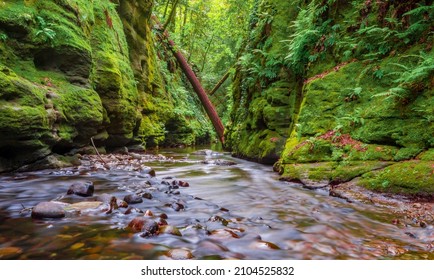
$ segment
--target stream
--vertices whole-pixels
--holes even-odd
[[[126,168],[95,168],[81,167],[0,175],[0,259],[238,259],[434,259],[434,230],[432,225],[417,227],[410,225],[400,226],[391,222],[396,218],[393,209],[355,202],[350,203],[343,199],[329,196],[328,190],[308,190],[298,184],[279,181],[271,167],[231,157],[228,153],[211,151],[199,153],[194,148],[159,150],[159,157],[150,158],[145,164],[156,171],[156,178],[138,170]],[[84,180],[93,182],[95,187],[94,197],[104,193],[121,198],[128,194],[145,192],[150,195],[127,212],[125,208],[119,208],[110,213],[100,207],[60,219],[33,219],[28,209],[43,201],[56,200],[73,203],[95,199],[65,195],[71,184]],[[147,215],[152,219],[160,221],[162,216],[172,230],[148,235],[132,230],[128,226],[135,217],[143,217],[148,209]],[[176,180],[188,181],[188,186],[171,187]]]

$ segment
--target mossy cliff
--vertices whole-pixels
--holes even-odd
[[[341,1],[337,0],[309,1],[269,1],[258,1],[250,23],[250,35],[241,54],[233,88],[234,104],[232,123],[227,132],[228,143],[234,154],[266,162],[276,162],[275,167],[281,174],[283,179],[300,182],[313,187],[338,184],[353,180],[359,185],[376,190],[433,197],[434,191],[434,76],[433,26],[434,10],[432,1]]]
[[[205,121],[201,123],[197,119],[191,120],[187,112],[191,106],[182,102],[191,93],[184,90],[180,96],[173,92],[172,73],[166,75],[161,73],[163,67],[156,54],[154,41],[151,36],[150,16],[153,1],[91,1],[87,0],[27,1],[0,1],[0,171],[10,170],[42,158],[52,153],[65,153],[73,149],[89,145],[91,137],[98,146],[109,148],[139,144],[150,146],[175,143],[194,144],[200,137],[209,139],[209,124]],[[193,130],[197,127],[201,128],[200,134]],[[175,114],[175,105],[180,112]],[[173,137],[176,141],[166,140]],[[177,119],[175,125],[171,119]]]

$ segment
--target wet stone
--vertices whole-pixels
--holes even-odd
[[[96,197],[96,200],[99,201],[104,202],[102,203],[107,203],[107,204],[111,202],[114,197],[115,199],[115,196],[105,193],[102,194]]]
[[[133,153],[142,153],[146,151],[145,147],[143,145],[137,144],[136,145],[132,145],[127,147],[130,152]]]
[[[80,202],[72,204],[71,204],[64,208],[65,211],[71,211],[75,210],[84,211],[89,210],[96,209],[103,204],[101,201],[82,201],[84,202]]]
[[[163,226],[168,225],[167,221],[165,219],[161,218],[159,218],[158,223],[159,226]]]
[[[278,246],[273,243],[265,241],[257,240],[250,245],[250,248],[255,249],[275,250],[281,249]]]
[[[152,211],[150,210],[146,210],[144,214],[144,216],[150,217],[154,217],[154,215]]]
[[[174,180],[171,182],[171,186],[174,188],[175,187],[189,187],[189,183],[184,181],[178,180]]]
[[[89,182],[83,182],[75,183],[72,185],[70,187],[67,192],[68,195],[74,194],[80,196],[85,197],[89,197],[93,195],[94,191],[94,186],[93,182],[87,181]]]
[[[172,249],[166,253],[166,256],[172,259],[177,260],[184,260],[191,259],[194,257],[192,253],[188,250],[182,249]]]
[[[143,201],[142,197],[134,194],[129,194],[124,197],[124,201],[129,204],[135,204],[142,203]]]
[[[178,212],[179,211],[183,210],[185,208],[183,204],[177,203],[172,203],[171,206],[174,210]]]
[[[137,232],[142,232],[140,236],[143,237],[147,237],[153,235],[157,233],[159,228],[157,222],[151,219],[144,217],[136,217],[129,223],[128,227],[132,229]]]
[[[238,234],[231,230],[227,229],[217,229],[210,232],[210,236],[213,238],[222,239],[228,239],[235,238],[237,239],[241,237]]]
[[[140,195],[142,196],[141,197],[146,199],[150,199],[149,200],[153,198],[152,194],[150,193],[144,193]]]
[[[61,218],[65,217],[66,213],[61,204],[53,202],[39,202],[32,210],[32,215],[31,213],[32,218],[38,219],[51,218]]]
[[[141,173],[143,174],[147,174],[152,177],[155,177],[156,175],[156,174],[155,170],[149,167],[144,167],[141,169]]]
[[[216,215],[217,216],[213,216],[207,221],[212,222],[217,222],[225,226],[226,226],[228,225],[228,221],[225,219],[221,217]]]
[[[163,225],[162,227],[161,225],[159,232],[162,234],[168,234],[178,236],[182,236],[182,235],[178,228],[174,226],[167,225]]]

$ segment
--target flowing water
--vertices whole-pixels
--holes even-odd
[[[271,167],[230,157],[223,153],[196,155],[193,149],[159,151],[174,160],[153,161],[146,163],[156,171],[156,177],[152,178],[137,171],[125,169],[83,171],[72,169],[55,171],[51,170],[0,176],[0,258],[21,259],[166,259],[172,249],[184,249],[182,257],[192,257],[198,259],[385,259],[391,258],[412,259],[433,259],[434,228],[430,225],[424,228],[408,226],[404,227],[393,224],[394,215],[393,210],[360,203],[349,203],[345,200],[329,196],[326,190],[308,190],[299,185],[279,181]],[[119,209],[108,215],[100,209],[61,219],[36,220],[30,217],[30,212],[22,210],[43,201],[58,199],[70,202],[76,202],[83,198],[64,198],[71,183],[83,180],[95,182],[95,196],[106,193],[122,198],[126,194],[145,188],[153,197],[135,205],[137,209],[130,214],[125,214],[125,209]],[[168,216],[167,223],[179,229],[181,236],[167,233],[144,237],[128,228],[129,222],[135,217],[144,215],[140,211],[150,210],[157,216],[163,213]],[[160,183],[164,181],[181,180],[189,182],[189,187],[170,191],[167,185]],[[211,160],[235,161],[236,165],[219,165]],[[176,209],[175,204],[182,205],[183,209]],[[203,160],[212,161],[204,165]]]

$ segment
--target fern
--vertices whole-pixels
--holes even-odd
[[[36,19],[38,25],[38,29],[35,34],[35,37],[43,37],[43,38],[45,42],[53,42],[55,37],[56,37],[56,30],[55,32],[52,28],[54,25],[50,23],[47,23],[43,17],[37,16]]]
[[[307,9],[302,9],[299,13],[296,20],[292,23],[291,27],[295,30],[293,34],[289,40],[285,40],[284,42],[288,42],[288,54],[285,59],[291,69],[297,74],[301,75],[305,71],[304,65],[306,65],[308,61],[309,57],[309,48],[314,46],[319,39],[320,33],[316,28],[314,21],[316,13],[315,12],[317,8],[313,1],[308,5]]]
[[[385,92],[383,92],[373,95],[372,98],[385,97],[386,97],[385,100],[395,99],[396,100],[401,101],[407,98],[408,94],[408,91],[405,89],[401,87],[394,87]]]
[[[423,16],[421,15],[427,14],[430,18],[434,17],[434,6],[430,5],[432,6],[421,6],[403,14],[405,16]]]

